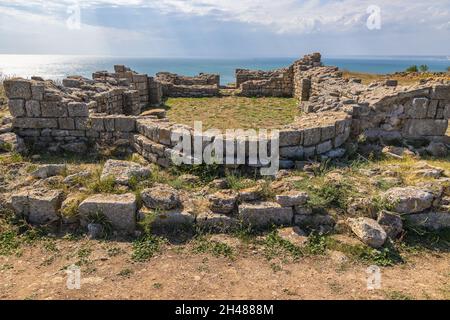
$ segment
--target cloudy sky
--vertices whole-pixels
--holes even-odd
[[[329,56],[337,55],[450,55],[450,0],[298,0],[73,0],[0,0],[0,53],[17,54],[71,54],[164,57],[291,57],[314,51],[320,51]],[[380,15],[373,8],[381,10]],[[377,28],[378,20],[382,25]]]

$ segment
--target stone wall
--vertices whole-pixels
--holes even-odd
[[[362,134],[371,141],[380,140],[386,143],[391,143],[406,140],[425,140],[439,142],[445,142],[446,138],[446,132],[448,128],[448,121],[450,117],[450,84],[436,84],[429,86],[420,86],[399,92],[395,90],[391,90],[380,88],[371,92],[362,98],[363,102],[354,107],[353,116],[353,132],[355,135]]]
[[[163,96],[168,97],[211,97],[219,95],[220,81],[220,76],[213,74],[204,74],[202,73],[195,77],[188,77],[166,72],[161,72],[156,74],[156,81],[161,84]]]
[[[34,148],[56,152],[63,150],[78,153],[85,153],[90,145],[98,141],[109,143],[122,139],[130,139],[136,127],[136,117],[121,115],[112,115],[92,113],[87,103],[74,100],[71,96],[49,82],[19,79],[4,80],[5,93],[9,99],[9,106],[10,112],[13,117],[12,127],[15,132],[29,144],[32,144]]]
[[[318,52],[313,54],[304,56],[303,58],[294,62],[290,67],[271,71],[267,71],[240,69],[236,69],[236,87],[241,90],[240,95],[250,97],[260,96],[277,97],[294,97],[307,99],[309,94],[310,86],[309,76],[303,73],[307,70],[321,66],[321,56]]]

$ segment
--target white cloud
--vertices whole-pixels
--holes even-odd
[[[190,16],[209,16],[221,21],[241,22],[246,24],[267,27],[274,32],[298,34],[316,32],[340,32],[357,31],[364,27],[367,16],[366,10],[369,5],[379,5],[382,10],[382,20],[384,25],[399,29],[415,28],[417,21],[421,22],[422,27],[433,29],[441,28],[450,22],[450,0],[395,0],[343,0],[339,1],[323,0],[78,0],[29,0],[0,0],[0,4],[13,4],[17,6],[37,7],[45,4],[49,10],[62,8],[77,1],[83,7],[115,6],[120,7],[149,7],[157,9],[166,14],[180,14]]]

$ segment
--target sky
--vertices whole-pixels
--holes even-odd
[[[359,55],[441,55],[450,56],[450,0],[334,0],[126,0],[0,0],[0,54],[59,54],[120,56],[241,58],[256,57],[294,57],[318,51],[328,56]]]

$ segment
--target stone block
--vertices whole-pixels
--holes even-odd
[[[165,232],[180,231],[188,230],[193,228],[195,221],[195,217],[187,212],[179,210],[165,211],[161,212],[155,211],[156,212],[151,212],[144,208],[139,212],[139,216],[141,219],[147,216],[151,216],[150,230],[155,233]]]
[[[308,194],[304,192],[292,191],[291,191],[284,194],[276,196],[276,200],[279,205],[283,207],[291,207],[298,206],[306,204],[309,198]]]
[[[58,119],[59,127],[60,129],[67,130],[75,130],[75,122],[73,118],[60,118]]]
[[[63,199],[63,192],[58,190],[35,189],[37,190],[25,190],[14,194],[11,199],[13,207],[17,215],[25,217],[31,224],[39,225],[43,225],[59,220],[59,212]]]
[[[436,85],[433,89],[431,93],[431,97],[434,99],[440,99],[444,100],[446,99],[450,100],[450,85]]]
[[[239,223],[238,219],[222,214],[205,212],[197,215],[196,220],[196,224],[199,229],[203,231],[223,233],[228,232],[235,230],[239,227]]]
[[[14,119],[13,120],[13,127],[19,128],[32,129],[58,128],[58,124],[57,119],[43,118],[16,118]]]
[[[322,154],[327,152],[331,150],[332,150],[333,146],[332,141],[330,140],[322,143],[318,144],[316,148],[317,154]]]
[[[242,221],[244,223],[256,228],[263,228],[270,227],[273,225],[281,226],[282,225],[289,226],[292,224],[293,214],[293,209],[290,207],[281,207],[278,203],[268,202],[258,202],[254,203],[246,203],[239,205],[239,217]]]
[[[25,100],[21,99],[10,99],[9,102],[9,110],[12,116],[15,117],[23,117],[26,115],[25,108]]]
[[[39,101],[33,100],[27,100],[25,104],[26,113],[28,117],[39,117],[41,116],[41,112],[40,105]]]
[[[321,139],[321,129],[319,126],[318,128],[314,128],[304,129],[303,133],[304,137],[303,145],[306,146],[310,146],[315,145],[319,143]]]
[[[123,117],[119,117],[115,118],[115,130],[117,131],[128,132],[132,132],[136,130],[136,119],[132,117],[128,117],[124,116]]]
[[[406,106],[406,113],[409,118],[418,119],[423,119],[427,117],[429,103],[429,99],[427,98],[413,98],[411,106]]]
[[[67,117],[68,113],[67,110],[67,106],[65,103],[53,101],[46,101],[41,103],[41,111],[42,117],[54,118]]]
[[[68,112],[69,117],[88,117],[89,115],[89,111],[87,103],[71,102],[67,104]]]
[[[448,126],[448,120],[421,119],[412,119],[407,121],[404,127],[403,131],[403,135],[410,137],[435,136],[442,136],[446,133]]]
[[[321,140],[322,142],[333,139],[336,135],[335,125],[331,125],[333,126],[322,127],[321,130]]]
[[[76,130],[88,130],[89,128],[89,118],[75,118],[75,126]]]
[[[144,167],[136,163],[127,161],[113,160],[108,160],[105,164],[101,176],[101,180],[104,180],[110,177],[112,177],[116,183],[127,185],[133,177],[141,180],[150,176],[150,170],[148,167]]]
[[[40,83],[36,83],[31,85],[32,97],[33,100],[41,101],[44,99],[44,95],[45,89],[44,84]]]
[[[280,157],[290,159],[303,159],[304,155],[304,148],[300,146],[295,146],[291,147],[281,147],[279,151],[280,151]]]
[[[280,147],[293,146],[297,146],[301,145],[302,141],[302,131],[293,129],[291,130],[284,130],[280,131],[279,142]]]
[[[13,79],[9,80],[5,80],[3,83],[6,95],[9,99],[23,99],[28,100],[32,98],[31,87],[31,81],[26,80],[22,79]]]
[[[137,207],[136,196],[133,194],[124,194],[120,195],[95,195],[88,198],[81,203],[79,207],[79,212],[82,224],[85,226],[92,221],[92,216],[99,215],[103,215],[111,224],[114,229],[125,232],[130,233],[134,232],[136,227],[136,213]]]

